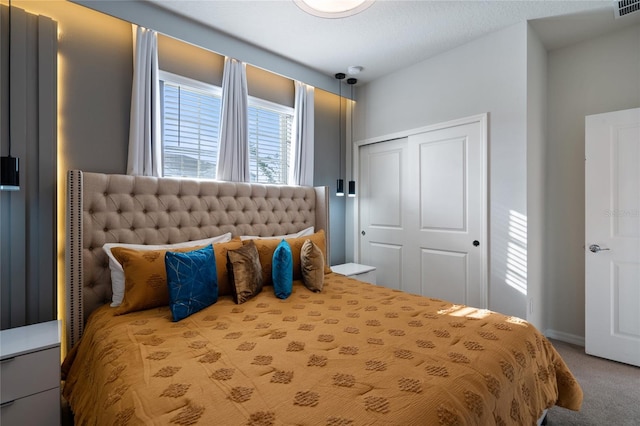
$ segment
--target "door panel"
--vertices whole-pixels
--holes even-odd
[[[640,109],[594,115],[586,117],[585,162],[585,235],[586,353],[640,366],[640,173]]]
[[[416,251],[428,250],[449,254],[447,260],[443,257],[428,270],[416,271],[421,283],[433,283],[426,288],[436,293],[423,293],[458,303],[479,307],[487,307],[485,267],[487,242],[485,238],[485,183],[484,142],[479,122],[439,129],[409,136],[409,159],[416,159],[410,162],[409,173],[419,184],[414,189],[414,202],[419,208],[419,217],[409,221],[409,227],[415,231],[410,235]],[[443,283],[438,285],[434,278],[419,275],[435,273]],[[454,263],[454,252],[459,260]]]
[[[636,264],[628,263],[614,264],[613,287],[613,312],[615,312],[613,333],[617,335],[632,338],[640,336],[640,311],[637,304],[640,299],[640,266]]]
[[[422,293],[431,297],[452,301],[466,299],[468,283],[467,270],[468,272],[468,255],[464,253],[452,252],[437,250],[423,249],[421,252],[421,287]]]
[[[465,137],[447,140],[437,141],[420,145],[419,149],[420,163],[420,206],[421,218],[420,225],[421,229],[431,228],[429,229],[466,230],[466,196],[465,173],[467,168],[465,154],[467,150]]]
[[[364,146],[360,152],[360,191],[359,198],[361,219],[360,250],[360,262],[367,265],[376,266],[376,281],[389,287],[408,291],[403,280],[403,272],[406,260],[404,254],[406,235],[406,205],[403,200],[406,194],[407,170],[407,138],[402,138],[384,143]]]
[[[401,147],[387,151],[371,153],[369,157],[368,178],[369,183],[368,189],[371,205],[377,207],[369,210],[369,220],[370,226],[381,226],[401,228],[402,224],[401,179],[401,169],[403,166]],[[381,206],[385,208],[376,208]]]
[[[368,260],[362,263],[377,266],[376,273],[376,282],[383,282],[388,287],[400,290],[402,281],[402,246],[375,242],[371,242],[367,251],[369,254]]]

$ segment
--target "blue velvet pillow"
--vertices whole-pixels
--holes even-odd
[[[284,240],[282,240],[275,249],[272,260],[272,280],[276,297],[283,299],[287,298],[292,294],[293,276],[293,259],[291,249],[288,243]]]
[[[216,265],[212,244],[201,249],[183,253],[177,252],[165,252],[165,264],[169,293],[170,309],[174,321],[179,321],[215,303],[218,297],[218,289]]]

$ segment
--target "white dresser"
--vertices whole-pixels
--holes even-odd
[[[0,331],[0,425],[60,425],[60,321],[50,321],[42,323]]]
[[[362,281],[371,283],[376,285],[376,268],[372,266],[365,265],[354,263],[347,263],[331,266],[332,271],[336,273]]]

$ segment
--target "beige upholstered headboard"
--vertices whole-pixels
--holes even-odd
[[[102,248],[105,243],[114,242],[138,244],[169,244],[211,237],[230,232],[235,236],[242,235],[268,236],[290,234],[312,226],[317,230],[324,229],[327,236],[327,256],[329,256],[329,231],[328,191],[326,187],[310,187],[270,185],[92,173],[73,170],[68,172],[67,234],[66,257],[67,303],[67,331],[68,347],[74,346],[82,334],[85,321],[94,309],[111,301],[111,283],[108,259]]]

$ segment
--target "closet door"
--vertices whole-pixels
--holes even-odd
[[[401,139],[363,146],[360,150],[360,213],[361,235],[360,245],[361,263],[377,267],[378,283],[409,292],[479,307],[487,307],[487,229],[486,127],[483,120],[471,120],[463,123],[434,126]]]
[[[403,271],[408,267],[406,255],[407,251],[406,245],[409,240],[407,201],[410,196],[408,175],[407,138],[363,146],[360,150],[360,191],[359,197],[361,215],[360,250],[361,255],[360,263],[377,267],[376,281],[395,289],[408,290],[409,282],[405,284]]]

